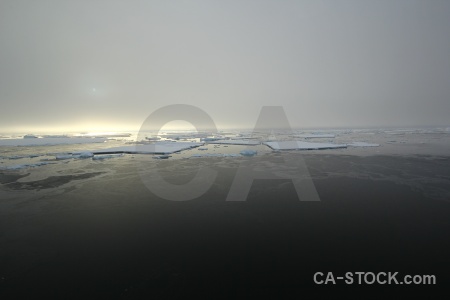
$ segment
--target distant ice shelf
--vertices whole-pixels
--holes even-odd
[[[347,148],[346,144],[321,143],[315,143],[300,141],[272,141],[270,142],[264,142],[264,144],[274,150],[311,150],[332,149]]]
[[[130,146],[124,146],[108,148],[94,151],[93,152],[94,155],[101,154],[116,154],[120,153],[135,154],[170,154],[184,150],[198,147],[203,145],[205,143],[187,142],[169,142],[163,141],[161,142],[157,142],[150,144],[141,144]]]
[[[52,145],[73,144],[77,144],[98,143],[102,143],[107,140],[104,138],[58,138],[54,138],[35,138],[13,139],[0,139],[0,146],[39,146]]]

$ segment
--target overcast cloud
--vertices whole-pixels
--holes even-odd
[[[253,127],[262,105],[283,105],[293,127],[333,127],[450,125],[450,1],[236,1],[34,1],[0,0],[0,131],[51,129],[58,131],[72,129],[138,128],[149,114],[165,105],[178,103],[196,105],[209,113],[219,127]]]

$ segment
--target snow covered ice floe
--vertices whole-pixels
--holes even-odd
[[[34,138],[12,139],[0,139],[0,146],[39,146],[52,145],[73,144],[77,144],[98,143],[102,143],[107,140],[103,138],[74,138],[76,137],[70,138]]]
[[[381,145],[379,144],[374,143],[360,142],[354,142],[346,145],[349,145],[347,146],[354,147],[377,147]]]
[[[141,144],[129,146],[122,146],[109,148],[93,151],[93,155],[102,154],[126,153],[129,154],[170,154],[184,150],[198,147],[203,145],[205,143],[187,142],[178,142],[162,141],[149,144]]]
[[[321,143],[313,143],[301,141],[279,141],[273,142],[275,141],[271,142],[264,142],[264,144],[274,150],[311,150],[332,149],[347,148],[346,144]]]

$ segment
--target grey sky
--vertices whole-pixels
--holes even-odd
[[[219,128],[253,126],[262,105],[283,105],[292,125],[300,127],[450,125],[450,1],[223,1],[10,1],[0,0],[0,131],[41,130],[52,129],[58,131],[73,129],[138,128],[150,113],[167,104],[182,103],[196,105],[210,114]]]

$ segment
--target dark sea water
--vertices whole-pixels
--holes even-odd
[[[125,156],[102,161],[82,160],[17,171],[0,171],[0,299],[36,298],[40,296],[50,299],[134,299],[138,298],[163,299],[195,295],[207,298],[247,298],[251,296],[294,297],[327,294],[347,296],[357,291],[367,296],[380,291],[388,295],[448,295],[450,286],[450,157],[445,155],[418,155],[378,154],[364,155],[298,152],[268,154],[250,158],[210,158],[155,160],[141,155]],[[299,198],[291,179],[255,179],[245,201],[225,201],[242,163],[257,164],[283,161],[304,161],[321,201],[312,202]],[[212,185],[203,195],[188,201],[170,201],[156,196],[143,181],[138,168],[146,165],[148,175],[158,171],[168,183],[186,184],[201,167],[208,167],[217,173]],[[360,272],[399,272],[398,279],[405,275],[436,275],[436,285],[347,284],[339,279],[336,284],[316,285],[313,279],[315,272],[332,272],[337,276]]]

